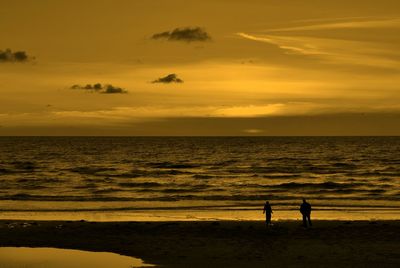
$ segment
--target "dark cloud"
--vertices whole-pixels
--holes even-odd
[[[191,27],[188,27],[184,28],[177,28],[172,31],[168,31],[155,34],[151,38],[156,40],[160,39],[164,39],[170,41],[181,41],[192,42],[199,41],[201,42],[211,40],[211,38],[208,33],[201,28],[199,27],[189,28]]]
[[[100,93],[109,94],[121,94],[126,93],[128,92],[124,89],[119,87],[115,87],[111,85],[107,85],[103,91]]]
[[[113,86],[114,85],[107,84],[109,85],[102,85],[101,83],[98,83],[94,84],[80,85],[76,84],[70,87],[72,89],[82,90],[86,90],[103,94],[121,94],[128,93],[128,91],[122,88]]]
[[[25,51],[19,51],[13,52],[11,51],[13,50],[9,49],[4,50],[6,51],[0,50],[0,62],[25,62],[29,60],[30,58]]]
[[[178,78],[176,74],[170,74],[164,77],[160,78],[159,78],[153,81],[152,83],[183,83],[184,81],[182,79]]]

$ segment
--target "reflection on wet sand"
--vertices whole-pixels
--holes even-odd
[[[117,268],[146,267],[152,266],[153,265],[144,264],[141,259],[129,257],[107,252],[92,252],[76,250],[71,250],[51,248],[28,248],[6,247],[0,247],[0,267],[15,268],[23,267],[38,268],[85,268],[89,267],[104,268],[112,267]]]

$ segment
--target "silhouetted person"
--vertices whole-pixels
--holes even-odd
[[[264,214],[266,214],[266,224],[267,226],[271,224],[271,218],[273,211],[272,213],[272,209],[268,201],[267,200],[264,206],[263,213]]]
[[[307,201],[306,203],[306,199],[303,198],[303,202],[300,207],[300,211],[303,217],[303,223],[304,227],[307,227],[307,220],[309,226],[312,226],[311,220],[310,215],[311,217],[311,210],[312,210],[311,206]]]

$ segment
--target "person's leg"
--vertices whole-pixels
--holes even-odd
[[[309,226],[312,226],[311,218],[310,214],[306,217],[308,217],[308,222]]]
[[[307,215],[303,214],[303,226],[306,227],[307,227],[307,223],[306,216]]]
[[[269,225],[271,224],[271,214],[267,214],[266,217],[266,224]]]

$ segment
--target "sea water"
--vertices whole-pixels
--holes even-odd
[[[103,221],[110,220],[198,220],[221,219],[252,220],[262,218],[263,203],[268,199],[272,205],[275,219],[295,219],[299,217],[298,208],[302,198],[306,198],[313,205],[313,217],[327,219],[400,219],[400,137],[0,137],[0,218],[17,219],[83,219]]]

